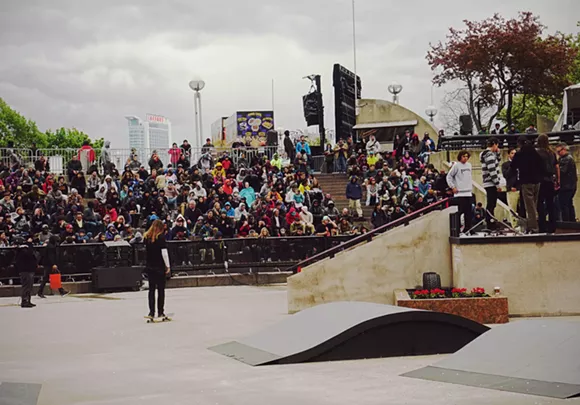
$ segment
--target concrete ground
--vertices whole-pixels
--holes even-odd
[[[174,314],[174,322],[148,325],[142,317],[147,313],[146,292],[111,294],[105,299],[88,296],[50,297],[44,300],[36,299],[37,307],[33,309],[22,309],[16,306],[17,298],[0,298],[0,382],[42,384],[38,405],[155,404],[285,405],[448,404],[580,404],[580,398],[566,401],[407,378],[398,375],[434,363],[444,356],[432,356],[256,367],[252,367],[208,350],[209,346],[244,337],[287,317],[285,286],[265,287],[233,286],[167,290],[166,312]],[[7,403],[0,398],[0,405]]]

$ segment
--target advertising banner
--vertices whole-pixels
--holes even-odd
[[[251,111],[247,112],[237,112],[237,132],[242,141],[248,146],[258,147],[259,146],[265,146],[267,139],[267,132],[272,129],[274,129],[274,120],[273,111]]]

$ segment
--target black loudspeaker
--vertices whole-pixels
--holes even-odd
[[[105,266],[110,267],[125,266],[125,267],[133,265],[133,251],[132,247],[128,242],[124,241],[109,241],[104,243],[106,249]]]
[[[93,287],[95,291],[115,290],[139,290],[142,282],[142,273],[145,267],[137,266],[130,267],[98,267],[93,269],[92,277]]]
[[[461,125],[460,130],[460,134],[463,135],[472,135],[473,127],[473,123],[472,119],[470,115],[460,115],[459,120]]]
[[[317,91],[315,91],[303,96],[303,103],[304,115],[307,125],[308,126],[319,125],[319,107],[318,103],[319,95]]]

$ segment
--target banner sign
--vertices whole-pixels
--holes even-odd
[[[238,136],[242,138],[245,143],[254,146],[266,145],[266,135],[269,130],[274,129],[274,120],[273,111],[253,111],[251,112],[237,112],[237,130]]]

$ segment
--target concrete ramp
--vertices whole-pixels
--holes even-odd
[[[448,314],[378,304],[359,302],[335,302],[310,308],[290,316],[285,320],[243,340],[231,342],[209,348],[214,351],[253,366],[261,365],[387,357],[451,353],[456,351],[489,329],[485,326],[464,318]]]
[[[580,323],[554,319],[547,320],[523,320],[500,326],[494,328],[449,357],[433,365],[403,375],[409,377],[507,391],[558,398],[572,398],[580,395]]]

